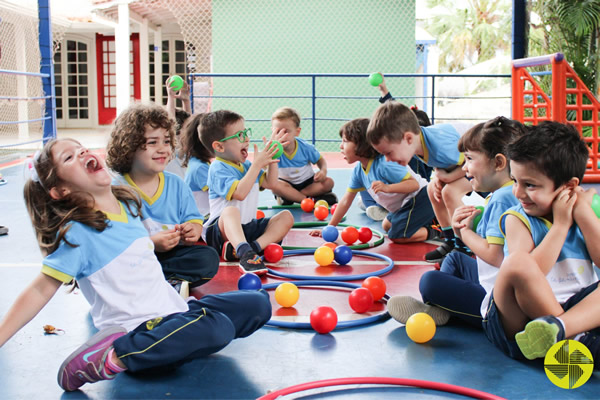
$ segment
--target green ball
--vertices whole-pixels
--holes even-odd
[[[170,77],[169,82],[169,86],[172,90],[177,91],[181,90],[183,86],[184,82],[183,78],[178,75],[174,75]]]
[[[378,86],[383,82],[383,78],[381,74],[379,73],[372,73],[369,77],[369,83],[373,86]]]
[[[278,147],[277,148],[277,152],[272,156],[272,159],[276,159],[280,158],[284,151],[283,146],[280,142],[275,140],[275,141],[272,142],[271,147],[274,146]]]
[[[591,205],[592,208],[597,217],[600,218],[600,197],[598,194],[594,194]]]
[[[484,207],[482,206],[476,206],[476,209],[479,209],[481,212],[477,215],[475,217],[473,221],[473,228],[472,226],[473,231],[477,231],[477,227],[482,217],[484,211]]]

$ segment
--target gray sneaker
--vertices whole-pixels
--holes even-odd
[[[442,308],[427,305],[420,301],[410,296],[392,296],[387,303],[388,313],[396,320],[401,323],[406,324],[407,320],[414,314],[422,312],[431,316],[437,326],[445,325],[448,321],[450,317],[450,313]]]
[[[378,206],[370,206],[366,208],[366,212],[367,216],[375,221],[382,221],[389,213],[389,211],[382,207]]]

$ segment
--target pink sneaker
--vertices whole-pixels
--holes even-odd
[[[62,364],[58,372],[58,385],[66,391],[74,391],[86,383],[92,383],[102,380],[108,380],[113,379],[117,375],[109,373],[104,367],[105,360],[114,341],[128,332],[122,327],[115,326],[100,331],[93,336],[85,343],[72,353]]]

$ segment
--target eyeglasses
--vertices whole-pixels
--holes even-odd
[[[224,138],[220,140],[217,141],[219,142],[223,142],[233,138],[237,138],[240,143],[244,143],[248,137],[251,137],[252,133],[252,132],[251,128],[246,128],[246,129],[239,131],[232,135]]]

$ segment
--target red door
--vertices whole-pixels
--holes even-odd
[[[98,92],[98,123],[102,125],[111,124],[116,117],[116,67],[115,40],[114,36],[107,36],[96,33],[96,53]],[[140,70],[139,33],[132,33],[130,43],[130,93],[132,101],[141,99],[140,78]]]

